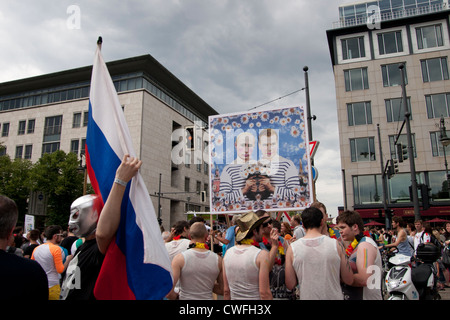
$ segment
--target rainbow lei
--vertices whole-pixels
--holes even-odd
[[[328,231],[331,238],[336,239],[337,239],[337,237],[333,229],[331,228],[329,228]]]
[[[353,252],[356,247],[357,247],[360,242],[365,242],[364,234],[362,233],[361,233],[357,235],[356,234],[355,238],[352,243],[348,246],[346,250],[346,253],[349,257]]]
[[[285,254],[284,248],[281,242],[282,241],[278,241],[278,253],[276,258],[275,259],[275,263],[279,265],[283,264],[281,259]],[[263,243],[270,251],[271,245],[268,240],[264,236],[263,239]]]
[[[205,243],[201,243],[198,242],[194,243],[193,243],[189,245],[189,248],[193,248],[208,249],[209,251],[209,246]]]
[[[257,242],[253,239],[244,239],[239,242],[242,244],[253,245],[259,248],[259,243]]]
[[[354,250],[357,246],[359,242],[356,238],[355,238],[352,243],[348,246],[346,250],[346,253],[349,257],[353,252]]]

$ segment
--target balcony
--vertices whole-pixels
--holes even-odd
[[[449,9],[446,3],[442,3],[423,7],[419,7],[410,9],[391,9],[387,12],[381,12],[379,21],[386,21],[400,19],[409,17],[422,15],[444,11]],[[332,23],[332,29],[336,29],[340,28],[349,27],[367,24],[368,23],[368,18],[373,19],[376,16],[373,14],[365,14],[355,18],[342,18],[338,21]],[[372,20],[371,19],[369,22],[370,24]]]

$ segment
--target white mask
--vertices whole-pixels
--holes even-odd
[[[96,229],[98,219],[103,206],[100,196],[94,194],[92,195],[86,195],[79,198],[74,201],[71,206],[70,210],[69,227],[72,231],[77,237],[85,237],[91,235]]]

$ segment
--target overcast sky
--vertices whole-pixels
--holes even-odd
[[[315,165],[319,173],[316,185],[317,200],[324,202],[331,216],[337,216],[337,207],[343,205],[343,201],[334,79],[326,36],[326,32],[338,18],[338,5],[354,1],[331,0],[206,0],[84,1],[25,0],[15,1],[0,0],[0,82],[8,81],[91,65],[93,61],[98,35],[103,37],[102,53],[106,62],[146,54],[150,54],[221,114],[246,111],[277,98],[263,109],[305,105],[305,90],[281,99],[278,98],[305,87],[303,66],[309,67],[311,113],[317,117],[312,126],[313,139],[320,142],[314,159]]]

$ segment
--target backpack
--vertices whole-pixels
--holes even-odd
[[[430,234],[430,243],[434,244],[438,249],[438,252],[442,253],[443,247],[440,241],[432,234]],[[425,232],[423,232],[421,236],[421,243],[423,243],[423,239]]]

